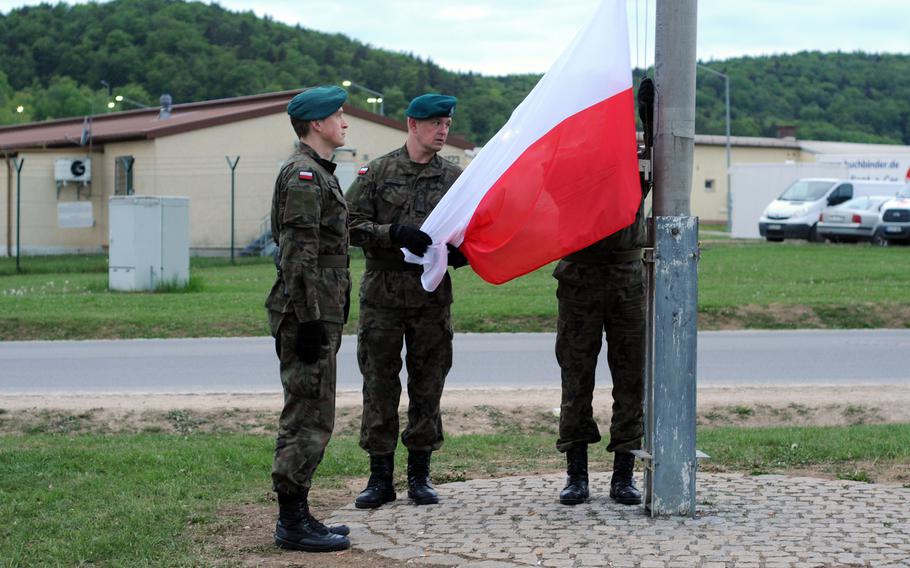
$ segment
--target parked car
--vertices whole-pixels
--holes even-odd
[[[861,180],[844,180],[828,178],[807,178],[797,180],[774,201],[767,206],[759,221],[759,233],[769,241],[782,241],[786,239],[806,239],[810,241],[824,240],[818,235],[817,226],[819,214],[824,207],[837,205],[856,197],[879,195],[895,195],[907,184],[900,182]]]
[[[876,239],[876,235],[880,222],[882,205],[890,200],[893,196],[867,196],[854,198],[839,205],[827,207],[820,213],[817,225],[817,232],[819,237],[835,242],[852,242],[867,241],[871,242]]]
[[[883,204],[881,208],[881,223],[877,234],[888,244],[895,243],[910,244],[910,185],[908,185],[893,199]]]

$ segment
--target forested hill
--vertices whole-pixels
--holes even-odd
[[[706,63],[705,65],[730,77],[732,134],[743,136],[776,136],[777,126],[795,125],[797,138],[809,139],[898,144],[910,144],[910,54],[884,54],[803,52],[798,54],[760,57],[746,57]],[[724,80],[700,68],[697,72],[697,133],[724,133]]]
[[[460,98],[454,129],[480,145],[488,141],[540,77],[534,75],[486,76],[446,71],[430,60],[375,48],[340,34],[328,34],[202,3],[177,0],[115,0],[105,3],[45,5],[19,9],[0,15],[0,125],[104,111],[110,98],[102,80],[127,99],[155,106],[161,93],[170,93],[176,103],[260,93],[349,80],[384,93],[386,115],[401,119],[411,97],[429,91],[449,93]],[[705,63],[731,77],[733,135],[775,136],[779,125],[795,125],[799,138],[898,143],[910,144],[910,55],[882,55],[810,52],[791,55],[732,59]],[[696,132],[720,134],[724,132],[723,80],[699,70]],[[366,101],[367,93],[353,88],[351,102],[366,109],[373,108]],[[117,109],[132,107],[123,102]]]

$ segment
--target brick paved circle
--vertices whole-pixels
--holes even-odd
[[[678,568],[797,568],[861,566],[910,568],[910,489],[853,482],[779,476],[749,476],[729,474],[698,474],[697,518],[651,519],[641,506],[620,506],[608,499],[609,474],[592,474],[592,501],[573,507],[559,505],[557,497],[565,476],[515,477],[452,483],[439,486],[440,505],[416,506],[409,504],[405,493],[400,493],[398,501],[368,512],[349,506],[334,513],[329,521],[350,523],[353,547],[414,564],[483,568],[538,566],[561,568],[602,567]]]

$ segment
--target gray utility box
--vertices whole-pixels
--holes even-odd
[[[189,197],[129,196],[110,197],[109,218],[109,286],[111,290],[126,291],[152,291],[162,283],[186,284],[189,278]]]

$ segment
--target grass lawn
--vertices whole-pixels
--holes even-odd
[[[106,258],[102,256],[23,257],[23,274],[17,274],[13,258],[0,258],[0,340],[266,335],[263,301],[274,280],[274,268],[269,259],[245,258],[232,265],[224,259],[192,258],[190,287],[182,291],[168,290],[155,293],[114,293],[107,290]],[[702,329],[727,328],[781,328],[910,327],[910,249],[903,247],[878,247],[843,245],[775,244],[721,240],[704,243],[699,266],[699,324]],[[467,268],[454,272],[456,302],[453,308],[456,330],[466,332],[499,331],[551,331],[555,329],[556,303],[552,265],[500,286],[488,285]],[[352,259],[355,296],[364,261],[358,256]],[[355,300],[347,332],[355,331],[358,308]]]
[[[193,566],[207,563],[200,556],[199,535],[219,522],[217,511],[240,503],[260,503],[266,507],[273,442],[271,437],[239,434],[201,435],[143,434],[117,435],[79,435],[0,436],[0,566],[93,565],[134,566],[140,558],[145,566]],[[876,468],[910,463],[910,425],[866,425],[828,428],[700,428],[698,446],[713,457],[707,466],[714,471],[776,472],[809,467],[832,476],[867,481],[876,479]],[[563,457],[555,451],[553,435],[503,433],[449,437],[444,450],[434,454],[434,480],[439,482],[532,472],[561,471]],[[317,488],[341,487],[348,480],[367,476],[367,460],[353,436],[335,436],[317,473]],[[610,456],[602,451],[592,451],[592,471],[608,469]],[[404,471],[404,452],[398,452],[398,474]]]

